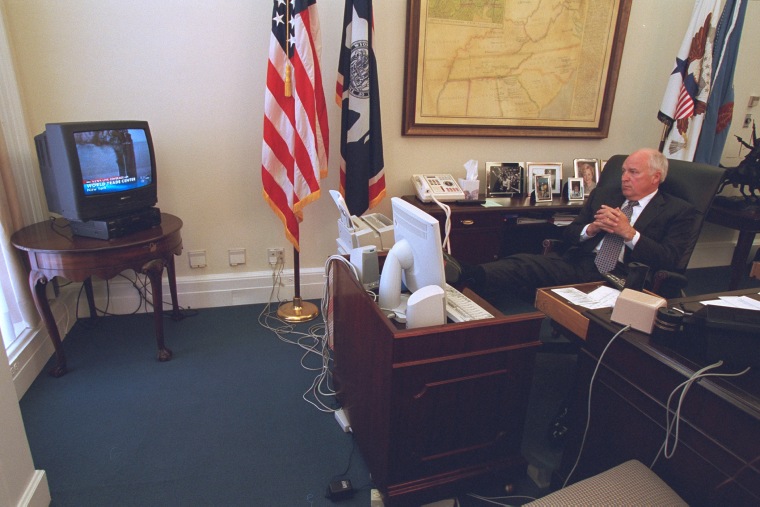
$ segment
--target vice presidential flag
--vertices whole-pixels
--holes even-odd
[[[302,209],[320,196],[320,178],[327,175],[329,137],[326,106],[320,68],[321,39],[316,0],[274,0],[267,72],[262,160],[262,177],[264,198],[283,222],[287,238],[299,252],[299,224],[303,218]]]
[[[380,202],[385,195],[385,183],[377,67],[374,52],[373,12],[371,0],[346,0],[345,4],[343,33],[336,90],[336,101],[342,109],[341,126],[341,146],[340,191],[344,196],[351,215],[359,215]]]
[[[717,27],[713,49],[713,65],[714,69],[709,100],[701,133],[693,161],[712,164],[717,166],[720,162],[733,115],[734,97],[733,79],[747,4],[747,0],[728,0],[724,7]]]
[[[701,129],[709,93],[711,78],[712,42],[719,12],[720,0],[696,0],[690,24],[677,56],[675,67],[669,79],[658,117],[670,129],[663,141],[660,149],[668,158],[692,161]]]

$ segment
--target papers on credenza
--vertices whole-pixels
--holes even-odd
[[[571,224],[577,215],[573,214],[561,213],[555,213],[552,218],[552,223],[556,226],[565,226]]]
[[[601,286],[589,293],[585,293],[573,287],[569,287],[552,289],[552,291],[575,305],[590,309],[613,307],[620,293],[618,290],[607,286]]]
[[[545,218],[521,217],[518,217],[516,221],[517,224],[532,224],[547,223],[549,220]]]
[[[746,296],[720,296],[718,299],[705,301],[701,301],[701,304],[706,305],[712,305],[760,311],[760,301],[751,298]]]

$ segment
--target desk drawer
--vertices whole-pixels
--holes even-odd
[[[497,229],[500,231],[507,219],[502,213],[496,213],[460,212],[453,215],[451,221],[452,230],[487,229]]]
[[[494,261],[500,257],[502,245],[501,240],[505,226],[500,214],[471,212],[453,214],[451,221],[450,242],[451,240],[452,254],[458,259],[466,263],[476,264]],[[441,223],[441,229],[442,237],[445,233],[445,219],[439,219]]]
[[[572,304],[552,291],[558,287],[550,287],[538,289],[536,294],[535,307],[555,322],[569,331],[582,340],[586,340],[589,326],[589,319],[581,313],[586,309]],[[567,287],[574,287],[586,293],[590,292],[604,284],[604,282],[594,282],[596,283],[581,284]]]

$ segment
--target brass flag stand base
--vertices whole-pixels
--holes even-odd
[[[309,302],[303,302],[300,293],[300,256],[298,250],[294,248],[294,276],[295,294],[292,302],[287,302],[281,305],[277,311],[279,318],[287,322],[306,322],[315,319],[319,313],[316,305]]]
[[[318,311],[317,306],[307,301],[303,302],[300,297],[295,297],[292,302],[287,302],[280,306],[277,311],[279,317],[286,322],[306,322],[312,320],[318,316]]]

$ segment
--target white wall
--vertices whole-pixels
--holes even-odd
[[[19,407],[16,396],[16,392],[8,368],[0,368],[0,429],[0,497],[0,506],[42,507],[50,504],[50,495],[45,470],[35,470]],[[0,352],[0,364],[7,364],[8,360],[4,348]]]
[[[283,235],[281,224],[262,199],[260,173],[264,83],[272,2],[265,0],[219,0],[212,2],[135,0],[127,3],[113,0],[3,0],[31,137],[43,129],[45,122],[124,118],[149,120],[159,163],[159,207],[183,219],[184,254],[177,264],[179,280],[207,281],[268,273],[266,247],[285,246],[288,266],[292,268],[292,250]],[[662,126],[655,118],[674,59],[689,20],[694,0],[634,0],[608,139],[599,140],[511,138],[401,137],[406,10],[406,0],[375,1],[376,45],[380,82],[388,196],[412,193],[409,176],[423,168],[462,174],[465,160],[519,160],[564,161],[566,169],[579,157],[607,158],[642,146],[657,146]],[[324,197],[306,208],[302,232],[301,270],[318,269],[335,249],[337,211],[325,190],[337,188],[339,156],[339,111],[332,100],[343,12],[342,0],[319,0],[323,39],[322,66],[330,110],[331,146],[330,175],[323,181]],[[760,92],[751,71],[760,51],[760,1],[749,3],[737,81],[737,117],[743,117],[748,94]],[[207,250],[208,267],[190,270],[186,251]],[[235,267],[228,266],[227,249],[246,248],[248,264]],[[708,241],[724,242],[733,238],[731,230],[715,229]],[[731,137],[726,154],[736,154],[737,147]],[[375,211],[390,213],[388,198]]]

